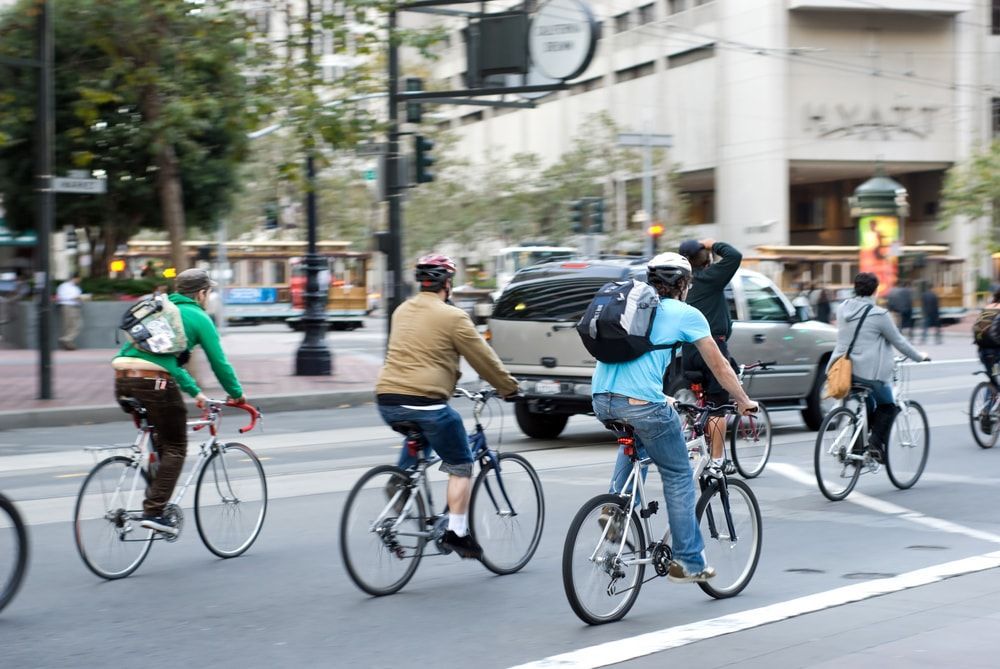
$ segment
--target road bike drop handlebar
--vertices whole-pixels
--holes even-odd
[[[519,392],[503,398],[494,388],[485,388],[475,392],[469,391],[461,387],[456,387],[452,397],[464,397],[474,401],[480,401],[484,402],[494,397],[510,402],[514,402],[523,399]]]
[[[212,425],[213,431],[223,406],[237,408],[247,412],[250,416],[251,420],[247,426],[238,429],[239,434],[243,434],[250,431],[255,428],[258,422],[262,417],[262,413],[255,407],[248,403],[236,403],[230,399],[224,400],[218,400],[208,399],[206,402],[206,408],[202,412],[201,420],[206,422],[195,426],[191,429],[197,431],[208,425]]]

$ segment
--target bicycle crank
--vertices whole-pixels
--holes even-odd
[[[162,515],[177,531],[175,534],[159,533],[166,542],[175,542],[179,537],[183,528],[184,522],[184,516],[181,508],[177,505],[169,502],[165,507]]]

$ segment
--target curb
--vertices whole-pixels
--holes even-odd
[[[114,405],[102,404],[98,405],[35,409],[28,411],[0,411],[0,432],[7,430],[94,424],[116,422],[128,419],[122,409]],[[374,400],[374,387],[363,390],[333,391],[312,393],[296,393],[253,397],[253,404],[266,414],[276,412],[341,408],[345,405],[360,405]],[[197,411],[192,401],[188,401],[189,412]]]

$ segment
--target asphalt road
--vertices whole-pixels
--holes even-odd
[[[27,582],[18,597],[0,617],[1,667],[101,667],[135,663],[149,668],[183,666],[242,667],[413,667],[506,667],[682,624],[698,624],[716,617],[996,550],[1000,541],[1000,524],[991,511],[1000,477],[1000,451],[981,451],[971,439],[966,412],[975,364],[937,363],[914,368],[912,394],[927,410],[932,427],[931,454],[924,476],[912,491],[896,491],[883,472],[864,476],[846,502],[830,503],[820,495],[812,478],[813,436],[794,413],[774,413],[775,447],[765,474],[751,482],[763,510],[764,549],[755,578],[745,592],[732,600],[712,601],[697,588],[656,580],[645,585],[634,608],[623,622],[594,628],[582,624],[571,612],[561,586],[560,557],[567,526],[580,503],[606,488],[615,451],[608,434],[591,418],[575,417],[560,440],[542,442],[521,437],[506,406],[498,406],[489,429],[495,446],[503,414],[503,449],[526,452],[543,479],[547,508],[545,532],[536,556],[520,574],[496,577],[479,565],[450,556],[427,558],[402,593],[385,598],[369,598],[351,583],[341,564],[337,541],[340,511],[347,490],[367,467],[394,460],[398,443],[369,406],[267,416],[263,431],[241,438],[263,457],[272,495],[265,526],[257,543],[241,558],[217,560],[201,544],[192,522],[176,544],[158,543],[134,576],[105,583],[86,570],[75,552],[69,520],[76,491],[93,458],[81,448],[129,440],[127,423],[0,432],[0,489],[17,501],[30,524],[33,555]],[[720,666],[711,658],[702,658],[704,666]]]

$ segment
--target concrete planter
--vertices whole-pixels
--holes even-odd
[[[82,312],[82,330],[76,340],[77,348],[93,348],[108,349],[117,347],[115,338],[122,315],[132,301],[110,301],[84,302]],[[33,302],[22,302],[16,305],[13,319],[8,323],[0,326],[0,337],[6,343],[16,348],[29,349],[37,349],[39,342],[37,304]],[[62,327],[59,308],[53,305],[54,315],[53,322],[52,347],[58,347],[58,337]],[[119,343],[125,340],[122,332],[118,337]]]

